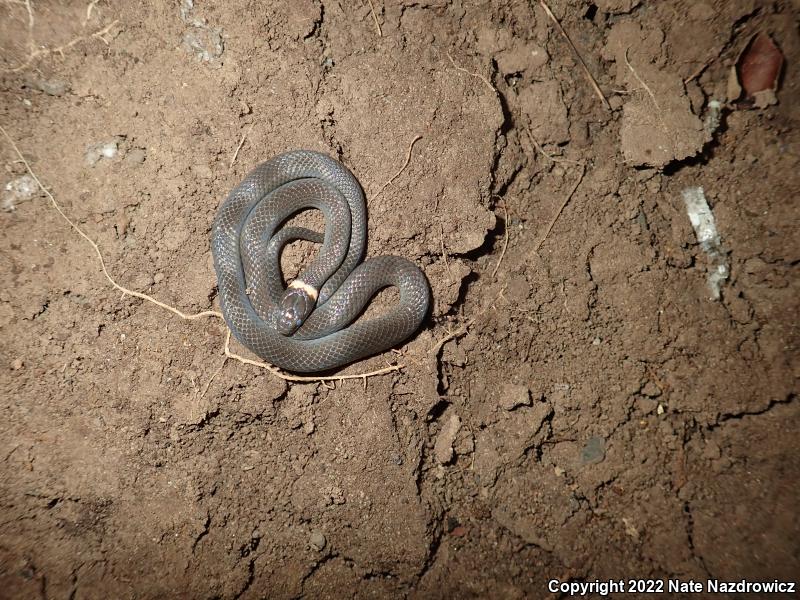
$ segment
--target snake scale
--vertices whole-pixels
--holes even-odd
[[[426,277],[412,261],[396,256],[379,256],[362,261],[367,237],[365,197],[357,180],[343,164],[323,154],[305,149],[284,153],[256,166],[221,204],[212,228],[212,249],[222,311],[227,324],[237,340],[267,362],[290,371],[308,373],[330,370],[389,349],[404,340],[418,329],[428,311],[430,292]],[[321,243],[320,251],[295,280],[285,288],[280,267],[280,254],[286,244],[297,239]],[[389,285],[399,288],[399,302],[386,313],[367,319],[357,319],[376,292]],[[299,211],[311,208],[321,210],[325,219],[325,234],[284,223]]]

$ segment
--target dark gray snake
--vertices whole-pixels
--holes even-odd
[[[221,204],[212,228],[212,249],[223,316],[236,339],[264,360],[294,372],[316,372],[332,369],[389,349],[416,332],[427,312],[430,296],[428,282],[420,269],[409,260],[395,256],[380,256],[361,262],[366,242],[366,207],[363,193],[355,177],[338,161],[317,152],[301,150],[284,153],[255,167]],[[283,247],[295,238],[323,243],[318,255],[288,287],[284,288],[279,259]],[[399,303],[388,312],[373,318],[356,320],[378,289],[396,285],[400,294]],[[308,208],[320,209],[325,217],[325,235],[305,228],[281,225],[298,211]]]

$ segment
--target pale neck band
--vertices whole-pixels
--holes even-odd
[[[318,291],[314,288],[308,284],[299,279],[296,279],[289,284],[288,289],[299,289],[303,291],[314,301],[316,301],[318,296]]]

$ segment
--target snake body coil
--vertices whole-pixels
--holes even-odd
[[[267,362],[294,372],[314,372],[332,369],[393,347],[416,331],[427,313],[430,295],[427,280],[419,268],[410,261],[396,256],[374,257],[361,263],[366,241],[366,208],[363,192],[353,175],[340,162],[318,152],[299,150],[280,155],[255,167],[222,203],[212,227],[212,249],[223,316],[236,339]],[[323,243],[318,255],[285,290],[280,269],[280,252],[294,238]],[[396,286],[400,293],[400,303],[381,316],[354,321],[374,295],[385,286]],[[326,222],[324,235],[308,229],[281,225],[298,211],[313,207],[322,211]]]

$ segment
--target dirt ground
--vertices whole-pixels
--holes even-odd
[[[577,49],[576,54],[539,1],[356,0],[87,2],[4,0],[0,2],[0,109],[3,210],[0,214],[0,461],[0,598],[553,598],[547,582],[641,579],[784,581],[800,574],[798,349],[800,136],[798,3],[787,0],[549,0],[549,8]],[[419,334],[398,349],[343,369],[356,374],[399,363],[403,369],[366,380],[296,383],[224,357],[225,327],[217,318],[189,321],[110,286],[91,247],[56,211],[14,150],[14,143],[70,219],[98,243],[110,273],[120,284],[188,312],[219,308],[209,242],[211,222],[222,199],[252,166],[285,150],[305,147],[335,155],[357,175],[369,199],[369,253],[407,256],[425,269],[434,305]],[[731,69],[757,32],[769,34],[785,58],[774,105],[730,94]],[[699,243],[683,198],[686,189],[702,186],[720,237],[716,252]],[[290,271],[311,255],[301,244],[286,255]],[[727,268],[717,300],[708,281],[718,267]]]

